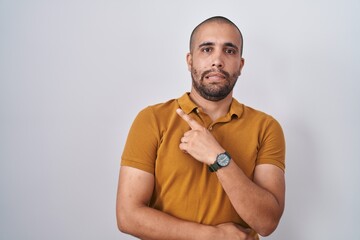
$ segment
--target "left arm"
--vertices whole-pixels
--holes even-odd
[[[264,236],[270,235],[276,228],[282,215],[284,209],[285,195],[285,183],[284,172],[277,166],[269,164],[263,164],[259,165],[255,168],[254,179],[252,182],[237,165],[233,160],[232,160],[228,166],[220,169],[217,172],[218,178],[224,190],[227,194],[233,206],[242,219],[246,222],[257,232],[261,235]]]
[[[276,228],[279,222],[284,209],[285,195],[285,179],[283,170],[274,165],[268,164],[259,164],[255,169],[253,181],[249,179],[237,165],[233,159],[228,166],[220,169],[216,173],[221,184],[236,211],[247,224],[262,236],[270,235]],[[180,149],[188,153],[196,159],[209,165],[215,161],[217,154],[221,153],[225,151],[208,130],[199,124],[193,119],[180,110],[176,111],[190,126],[191,130],[185,133],[181,140]]]

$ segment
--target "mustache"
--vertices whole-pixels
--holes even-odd
[[[201,79],[204,79],[207,74],[214,72],[220,73],[224,75],[226,79],[229,79],[230,78],[230,74],[227,72],[221,69],[217,70],[210,70],[204,71],[201,75]]]

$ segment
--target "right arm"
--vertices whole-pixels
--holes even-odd
[[[152,240],[185,239],[183,240],[200,239],[237,239],[242,240],[249,239],[248,234],[248,229],[244,229],[238,225],[231,223],[227,223],[216,226],[211,226],[182,220],[147,206],[150,200],[154,189],[154,176],[149,173],[132,167],[122,166],[120,170],[116,208],[117,221],[119,230],[142,239]]]

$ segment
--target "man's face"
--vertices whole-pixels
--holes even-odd
[[[231,93],[243,66],[244,60],[241,56],[241,44],[240,35],[236,28],[230,24],[213,22],[211,23],[206,23],[199,28],[193,38],[192,46],[192,50],[187,56],[187,60],[188,68],[191,73],[194,90],[204,98],[211,101],[218,101],[223,99]]]

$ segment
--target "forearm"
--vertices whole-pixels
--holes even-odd
[[[122,166],[120,170],[118,190],[116,209],[117,220],[118,226],[121,231],[135,236],[142,239],[156,240],[167,239],[209,239],[208,234],[215,229],[213,227],[181,220],[163,212],[149,207],[148,204],[153,193],[154,185],[154,176],[151,174],[141,170],[132,167]]]
[[[266,236],[273,232],[276,228],[283,212],[283,206],[273,194],[267,190],[259,186],[248,178],[233,160],[228,166],[217,171],[218,178],[239,216],[252,228],[261,235]]]
[[[142,239],[149,240],[158,240],[183,239],[188,240],[195,239],[218,240],[251,239],[251,230],[245,229],[234,223],[225,223],[215,226],[205,225],[198,223],[181,220],[166,213],[149,207],[148,204],[152,195],[154,186],[154,175],[135,168],[123,166],[120,171],[117,200],[116,211],[118,226],[121,231],[135,236]]]
[[[212,239],[215,235],[216,231],[215,227],[182,220],[152,208],[145,206],[133,207],[135,208],[119,209],[120,212],[118,220],[119,228],[122,232],[130,234],[141,239],[152,240],[165,240],[176,239],[180,240],[182,239],[186,240],[199,239]]]

